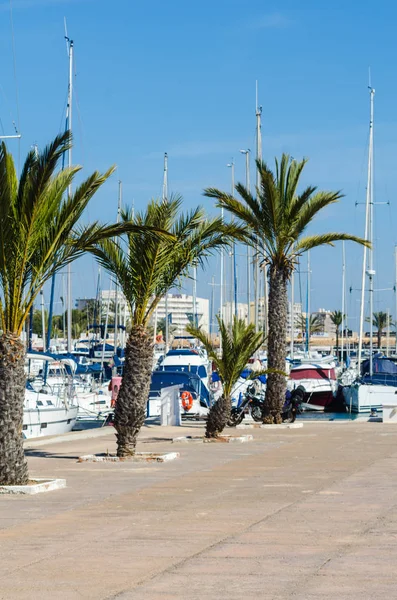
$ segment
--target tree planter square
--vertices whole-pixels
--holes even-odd
[[[228,435],[222,435],[217,438],[210,438],[195,436],[184,436],[173,438],[173,443],[235,443],[243,443],[248,442],[253,440],[253,436],[251,435],[234,436]]]
[[[295,429],[303,427],[303,423],[299,422],[301,423],[292,423],[272,424],[262,424],[260,427],[264,429],[271,429],[275,430],[280,429]]]
[[[32,480],[26,485],[10,485],[0,486],[0,495],[9,494],[17,495],[21,494],[26,495],[31,495],[39,493],[52,491],[66,487],[66,479],[51,479],[37,478]]]
[[[77,462],[146,462],[167,462],[179,458],[180,454],[176,452],[170,452],[161,454],[148,452],[141,452],[129,457],[120,457],[113,455],[84,455],[80,457]]]

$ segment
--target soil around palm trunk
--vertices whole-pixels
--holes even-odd
[[[269,293],[268,316],[268,339],[267,343],[268,351],[268,368],[284,372],[285,368],[286,339],[287,329],[287,275],[283,269],[279,269],[271,265],[269,269]],[[277,424],[282,423],[281,412],[285,400],[286,386],[285,376],[278,373],[269,373],[267,378],[266,397],[265,403],[266,407],[264,414],[263,422],[267,424]]]
[[[231,398],[222,396],[211,406],[207,419],[205,437],[208,438],[217,438],[226,426],[230,418],[231,410]]]
[[[24,370],[25,348],[19,337],[9,334],[3,334],[0,338],[0,485],[26,485],[29,481],[27,464],[24,454],[22,433],[26,378]]]
[[[139,326],[132,329],[125,348],[125,360],[122,383],[119,392],[115,408],[114,424],[117,434],[117,457],[126,457],[134,455],[139,432],[144,423],[146,416],[146,409],[150,386],[153,361],[153,345],[152,338],[144,327]]]

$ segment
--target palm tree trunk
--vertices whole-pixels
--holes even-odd
[[[268,368],[280,371],[285,372],[286,345],[287,323],[287,277],[284,271],[273,266],[269,269],[268,336],[267,344],[268,352]],[[282,423],[281,412],[285,400],[286,386],[285,376],[277,373],[269,373],[267,381],[266,394],[266,412],[264,415],[264,423],[273,423]]]
[[[336,331],[336,350],[337,358],[339,361],[339,330],[337,326]],[[343,362],[343,357],[341,357],[341,358]]]
[[[381,351],[381,345],[382,341],[381,338],[382,334],[382,330],[378,328],[377,335],[378,351]]]
[[[123,377],[116,403],[114,425],[117,432],[117,456],[126,457],[134,455],[138,435],[146,417],[146,410],[150,386],[153,361],[153,346],[152,337],[143,326],[132,327],[132,329],[126,344]]]
[[[24,370],[25,349],[19,337],[9,334],[5,334],[0,337],[0,460],[0,485],[25,485],[28,481],[28,469],[24,454],[22,432],[26,377]]]
[[[230,396],[222,396],[211,406],[207,419],[205,436],[208,438],[216,438],[225,428],[230,418],[231,412],[231,400]]]

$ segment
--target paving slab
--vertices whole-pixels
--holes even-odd
[[[26,448],[31,476],[65,478],[68,487],[55,493],[26,497],[0,496],[0,599],[68,600],[76,598],[142,600],[230,599],[361,600],[380,598],[397,599],[397,574],[394,568],[397,557],[397,431],[377,423],[307,423],[303,429],[279,430],[254,429],[251,444],[187,444],[180,448],[180,460],[167,463],[76,463],[79,455],[115,452],[115,440],[110,428],[94,436],[72,435],[67,439],[37,440]],[[172,438],[184,435],[204,435],[203,424],[184,424],[181,428],[150,425],[142,428],[137,451],[162,453],[173,452]]]

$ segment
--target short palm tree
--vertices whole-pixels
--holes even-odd
[[[244,321],[234,317],[231,330],[217,314],[220,336],[222,343],[222,356],[219,355],[209,335],[191,324],[186,327],[187,331],[197,339],[206,349],[208,356],[215,366],[222,384],[222,395],[210,408],[206,424],[206,437],[210,438],[219,436],[230,418],[231,410],[231,393],[234,386],[247,364],[250,357],[252,357],[265,340],[262,332],[255,333],[255,328],[253,324],[246,325]]]
[[[340,328],[342,325],[343,321],[345,317],[341,311],[337,310],[332,312],[330,316],[332,322],[335,326],[336,344],[336,351],[338,357],[339,355],[339,344]],[[343,361],[343,356],[342,359]]]
[[[173,198],[168,201],[153,200],[148,205],[145,212],[139,213],[133,218],[131,211],[127,210],[122,213],[122,222],[132,220],[138,226],[151,226],[172,234],[172,239],[150,237],[146,235],[130,236],[120,242],[109,240],[97,244],[92,250],[97,259],[116,279],[127,301],[131,316],[131,328],[125,350],[125,360],[122,384],[120,388],[116,405],[114,423],[117,434],[117,454],[121,457],[132,456],[135,452],[138,433],[144,422],[150,385],[153,360],[153,336],[149,329],[149,323],[160,300],[173,287],[178,284],[181,278],[188,275],[189,266],[202,264],[205,259],[217,249],[229,243],[230,237],[236,229],[233,225],[223,225],[222,219],[207,219],[203,210],[198,208],[187,214],[180,214],[181,199]]]
[[[4,143],[0,146],[0,325],[2,332],[0,344],[0,484],[25,484],[28,479],[28,470],[24,455],[22,440],[23,414],[26,378],[24,373],[25,349],[20,337],[33,302],[45,283],[59,270],[83,254],[87,248],[102,239],[122,233],[126,228],[119,225],[102,226],[96,222],[86,226],[79,225],[78,222],[90,199],[111,174],[113,168],[102,174],[95,172],[79,186],[72,195],[65,197],[66,191],[81,167],[75,166],[56,172],[61,157],[71,144],[70,133],[59,136],[41,153],[29,152],[18,180],[13,160]]]
[[[255,248],[257,253],[268,266],[269,288],[268,319],[268,368],[277,371],[269,374],[266,392],[266,401],[270,411],[269,422],[281,422],[281,406],[285,396],[286,380],[279,372],[285,369],[287,318],[287,285],[299,257],[305,252],[313,248],[324,245],[330,245],[339,240],[350,240],[363,244],[369,244],[365,240],[345,233],[328,233],[317,235],[306,235],[306,229],[323,209],[339,200],[342,196],[340,192],[317,191],[313,186],[306,187],[301,193],[297,192],[300,177],[307,160],[298,161],[291,159],[287,154],[283,154],[279,162],[276,158],[275,173],[263,162],[257,161],[256,165],[259,173],[260,184],[255,197],[240,183],[235,187],[241,199],[236,198],[230,194],[211,188],[205,190],[205,195],[217,199],[219,207],[223,207],[247,227],[247,242]]]
[[[373,313],[373,319],[372,323],[375,328],[376,326],[377,332],[377,340],[378,350],[381,350],[382,342],[382,334],[384,330],[392,325],[392,321],[391,316],[384,312],[381,311]],[[365,321],[370,322],[370,318],[368,316]]]

